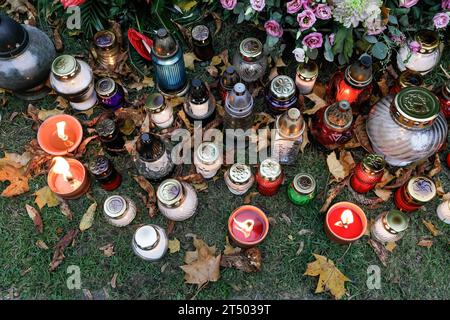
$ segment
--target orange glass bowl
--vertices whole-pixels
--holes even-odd
[[[69,182],[65,181],[62,175],[58,174],[53,171],[53,166],[50,170],[47,177],[47,183],[49,187],[54,193],[62,198],[67,199],[76,199],[80,197],[87,192],[90,186],[90,181],[86,169],[82,163],[75,159],[69,158],[64,159],[69,163],[70,171],[72,175],[74,180],[81,181],[81,184],[75,188],[71,186]]]
[[[228,231],[232,241],[234,243],[240,247],[246,248],[255,246],[262,242],[266,237],[268,233],[269,227],[269,222],[267,217],[264,212],[260,209],[254,206],[250,205],[245,205],[239,207],[233,211],[229,218],[228,223]],[[246,236],[243,232],[238,230],[236,223],[237,220],[242,223],[250,221],[248,220],[253,220],[253,225],[251,229]]]
[[[43,150],[49,154],[57,156],[65,155],[74,151],[77,149],[81,142],[83,137],[83,131],[81,123],[74,117],[66,114],[52,116],[47,119],[40,125],[37,136],[38,143]],[[57,128],[56,124],[60,122],[66,122],[65,133],[68,137],[69,145],[65,143],[62,139],[58,137]]]
[[[358,206],[350,202],[339,202],[330,207],[326,215],[325,220],[324,226],[325,232],[329,239],[336,243],[343,244],[348,244],[353,242],[357,240],[363,236],[367,228],[367,219],[365,214],[363,210]],[[332,222],[336,219],[336,215],[341,214],[345,209],[349,209],[357,217],[354,217],[354,223],[349,225],[347,229],[336,227]]]

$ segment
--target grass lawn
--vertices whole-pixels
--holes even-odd
[[[120,230],[107,224],[101,214],[101,204],[111,194],[103,190],[94,182],[91,191],[99,206],[93,227],[78,235],[75,246],[66,248],[64,261],[54,273],[47,270],[53,254],[53,247],[68,230],[78,227],[79,221],[91,202],[86,196],[68,203],[75,215],[73,221],[68,221],[57,208],[44,207],[41,211],[45,233],[37,236],[32,222],[25,210],[25,204],[34,205],[34,192],[47,184],[44,176],[30,179],[30,192],[12,199],[0,197],[0,298],[33,299],[86,299],[86,290],[69,290],[66,285],[68,267],[72,265],[80,266],[82,289],[88,289],[97,299],[189,299],[193,297],[199,299],[329,299],[329,294],[314,295],[318,278],[303,276],[307,263],[314,260],[312,253],[324,255],[333,260],[337,267],[352,281],[346,283],[348,294],[345,299],[448,299],[450,295],[449,227],[436,217],[437,200],[413,214],[409,230],[390,255],[387,268],[382,265],[365,237],[349,246],[338,245],[329,241],[323,230],[324,215],[318,212],[324,200],[322,192],[311,205],[296,208],[287,198],[285,184],[275,197],[256,196],[251,203],[263,208],[277,222],[270,226],[268,238],[260,246],[263,256],[263,270],[258,273],[248,274],[232,269],[222,269],[220,281],[209,284],[199,292],[196,286],[184,284],[183,271],[178,267],[183,264],[185,252],[193,249],[191,234],[195,234],[220,250],[224,248],[228,215],[243,203],[244,197],[231,195],[222,178],[215,182],[208,182],[209,190],[199,194],[200,205],[196,216],[182,223],[177,223],[170,238],[176,237],[181,243],[181,250],[156,263],[145,262],[134,256],[130,246],[132,234],[138,224],[153,223],[166,227],[167,221],[161,214],[150,220],[137,193],[142,191],[131,177],[136,171],[128,156],[120,156],[113,159],[116,167],[123,175],[123,183],[116,193],[130,196],[141,210],[132,225]],[[26,110],[28,104],[10,96],[8,105],[2,110],[3,118],[0,124],[0,150],[10,152],[23,152],[25,145],[37,135],[31,128],[32,122],[20,114]],[[319,193],[326,190],[330,178],[326,164],[326,154],[310,143],[295,165],[284,168],[289,181],[299,171],[311,173],[317,180]],[[253,31],[243,28],[238,31],[231,26],[226,26],[215,43],[217,52],[229,47],[231,57],[240,40]],[[424,225],[422,219],[430,221],[444,233],[433,239],[433,246],[429,249],[417,246],[420,238],[431,235]],[[367,286],[367,267],[377,264],[381,269],[381,290],[369,290]],[[66,53],[80,53],[82,49],[77,41],[65,36]],[[449,169],[443,164],[443,169],[439,175],[446,191],[450,191]],[[395,207],[390,200],[383,208],[366,211],[368,218],[374,218],[386,209]],[[85,158],[86,162],[98,152],[100,145],[96,142],[90,144]],[[55,108],[54,96],[35,104],[39,108]],[[107,258],[99,248],[113,242],[115,255]],[[201,64],[196,65],[196,75],[205,80],[211,80]],[[343,191],[336,200],[353,200],[349,191]],[[285,73],[294,76],[295,63],[290,60]],[[50,250],[39,249],[35,244],[39,238],[49,246]],[[261,93],[256,102],[257,111],[265,110]],[[327,79],[330,68],[323,66],[321,79]],[[117,287],[112,289],[110,281],[117,272]],[[309,228],[314,233],[300,236],[298,231]],[[362,151],[355,151],[354,155],[356,162],[363,156]],[[301,241],[305,243],[303,252],[296,256]],[[9,120],[13,112],[20,113],[13,120]],[[1,191],[7,183],[0,183]],[[444,163],[445,152],[440,156]],[[151,91],[145,89],[137,94]]]

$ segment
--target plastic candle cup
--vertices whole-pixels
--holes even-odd
[[[339,202],[330,207],[326,215],[324,226],[325,227],[325,231],[330,240],[342,244],[348,244],[357,240],[363,236],[367,227],[367,219],[362,209],[358,206],[349,202]]]
[[[44,151],[52,155],[58,156],[65,155],[76,150],[82,141],[83,135],[83,130],[79,121],[75,117],[68,115],[62,114],[50,117],[43,122],[39,128],[37,136],[37,139],[40,146]]]
[[[47,177],[47,182],[50,189],[56,194],[62,198],[67,199],[76,199],[82,196],[89,189],[90,183],[89,177],[83,164],[77,160],[69,158],[55,157],[51,168]]]
[[[233,242],[239,246],[244,248],[256,246],[264,240],[268,233],[269,228],[269,224],[266,214],[260,209],[251,205],[244,205],[234,210],[230,216],[228,222],[228,231]]]

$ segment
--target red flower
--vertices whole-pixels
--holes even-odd
[[[85,3],[86,0],[61,0],[61,3],[65,9],[72,6],[80,6]]]
[[[130,42],[130,43],[137,52],[145,59],[151,62],[151,58],[149,50],[146,47],[143,42],[145,42],[145,43],[149,49],[151,49],[153,45],[153,41],[151,39],[140,33],[134,29],[129,29],[128,32],[128,38]]]

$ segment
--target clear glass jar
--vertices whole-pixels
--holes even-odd
[[[405,214],[400,211],[396,210],[391,210],[391,211],[383,213],[378,216],[375,221],[371,227],[371,234],[373,238],[377,241],[381,243],[394,242],[400,240],[403,236],[405,231],[408,227],[409,222],[409,218]]]
[[[287,111],[282,115],[278,116],[275,125],[275,136],[273,140],[272,157],[276,159],[282,164],[289,165],[294,163],[297,159],[303,139],[304,125],[304,121],[299,109],[293,108]]]
[[[163,129],[171,127],[174,121],[173,109],[170,105],[166,105],[165,102],[164,96],[158,93],[156,93],[148,96],[146,101],[145,108],[150,112],[151,118],[153,122],[158,128]]]
[[[374,151],[378,154],[384,156],[387,163],[393,166],[406,166],[413,162],[425,159],[437,152],[446,141],[448,128],[445,118],[440,111],[439,103],[435,95],[427,89],[420,87],[410,87],[402,89],[396,96],[389,95],[381,99],[370,111],[366,124],[366,130]]]
[[[447,224],[450,224],[450,201],[448,200],[444,201],[437,207],[437,215],[441,221],[442,221]]]
[[[430,72],[438,64],[441,54],[440,47],[440,40],[437,32],[430,30],[420,30],[415,34],[415,38],[413,40],[409,40],[404,46],[399,49],[397,56],[397,65],[401,72],[406,69],[419,72],[424,75]],[[418,52],[413,52],[410,47],[411,41],[416,41],[421,47]]]
[[[92,70],[86,62],[76,59],[72,56],[68,55],[61,55],[54,60],[52,66],[52,71],[50,75],[50,84],[55,91],[69,101],[70,105],[76,110],[83,111],[90,109],[97,103],[97,96],[94,87],[94,78]]]
[[[194,154],[194,163],[196,167],[197,173],[200,173],[205,179],[209,179],[215,176],[220,168],[222,164],[222,155],[217,145],[211,142],[202,142],[197,148]]]
[[[96,59],[98,63],[105,67],[110,69],[114,69],[117,63],[117,59],[119,54],[120,48],[116,36],[112,31],[108,30],[102,30],[97,32],[94,36],[94,45],[95,51],[97,55]]]
[[[241,163],[235,163],[225,172],[224,177],[225,182],[230,192],[236,195],[242,195],[246,193],[251,187],[254,183],[255,179],[249,166]]]
[[[267,68],[267,59],[263,51],[263,45],[258,39],[254,38],[245,38],[240,44],[239,49],[236,53],[233,59],[233,64],[240,76],[243,81],[249,83],[257,81],[263,77]]]
[[[161,213],[167,218],[174,221],[183,221],[188,219],[193,216],[196,212],[198,204],[198,198],[195,189],[189,184],[185,182],[181,182],[175,179],[167,179],[161,183],[157,190],[158,207]]]
[[[145,225],[137,229],[133,236],[132,245],[133,252],[139,257],[144,260],[149,261],[157,261],[161,259],[166,253],[168,248],[168,238],[166,232],[160,227],[156,225],[151,224],[149,225]]]
[[[135,204],[130,198],[117,195],[114,195],[107,198],[104,203],[103,209],[105,217],[109,224],[118,227],[124,227],[130,224],[134,219],[136,217],[137,209]]]
[[[296,77],[295,81],[299,94],[305,95],[310,94],[313,90],[318,74],[318,66],[313,60],[308,60],[308,62],[299,64],[296,71]]]
[[[254,117],[253,110],[253,103],[254,101],[252,96],[246,88],[246,86],[242,83],[237,83],[234,87],[232,91],[227,95],[225,104],[224,127],[226,129],[241,129],[245,131],[251,128],[253,124]]]

